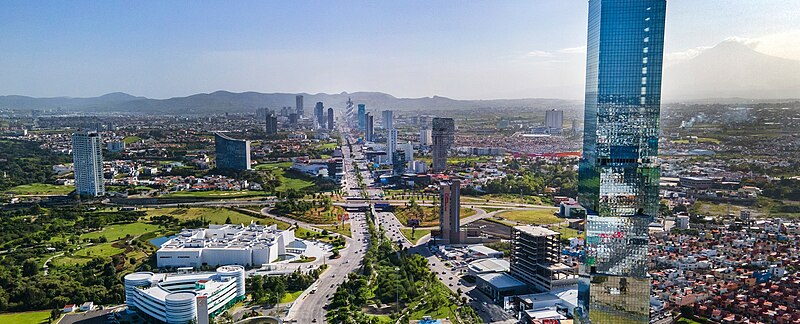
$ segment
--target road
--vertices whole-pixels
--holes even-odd
[[[329,269],[323,272],[317,282],[301,294],[289,310],[285,318],[288,321],[293,320],[299,323],[325,322],[325,310],[323,306],[328,304],[339,284],[346,278],[348,274],[355,271],[360,266],[369,241],[369,237],[365,213],[350,213],[351,238],[346,238],[346,247],[340,251],[340,258],[327,260]],[[362,194],[360,190],[353,190],[349,188],[357,188],[356,172],[353,168],[348,147],[343,145],[342,149],[344,157],[343,166],[344,172],[343,187],[350,197],[358,197]],[[313,225],[291,221],[301,226],[313,227]]]

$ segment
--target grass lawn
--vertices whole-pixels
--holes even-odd
[[[78,265],[88,263],[92,258],[99,257],[110,257],[124,252],[124,250],[113,246],[111,242],[108,242],[83,248],[75,252],[73,256],[64,256],[54,259],[53,262],[58,265]]]
[[[291,167],[293,163],[291,161],[288,161],[284,162],[276,162],[264,163],[256,165],[255,168],[257,170],[261,170],[282,169],[287,169]]]
[[[13,313],[6,313],[0,314],[0,322],[7,324],[25,324],[48,323],[50,316],[50,310],[44,310],[42,311],[36,311]]]
[[[408,229],[402,228],[401,231],[405,237],[415,244],[420,239],[431,232],[430,230],[421,229],[417,229],[414,231],[414,235],[412,235],[412,229]]]
[[[8,192],[21,195],[64,195],[68,194],[74,190],[74,186],[57,185],[49,184],[36,183],[28,185],[21,185],[10,188],[6,191]]]
[[[135,143],[141,141],[141,138],[137,136],[126,136],[123,140],[125,144],[130,144]]]
[[[320,146],[319,147],[320,150],[333,150],[339,145],[336,143],[327,143]]]
[[[239,198],[252,197],[267,196],[267,193],[262,191],[225,191],[211,190],[209,191],[180,191],[167,194],[161,197],[168,198],[203,198],[220,199]]]
[[[284,216],[304,222],[311,224],[332,224],[337,223],[338,219],[337,215],[344,215],[346,212],[342,207],[333,205],[331,209],[321,208],[314,208],[308,211],[303,214],[298,215],[293,213],[284,215]]]
[[[486,207],[479,207],[482,209],[487,213],[496,212],[494,211],[504,210],[505,208]]]
[[[295,301],[300,295],[304,291],[300,291],[292,292],[288,292],[280,299],[280,303],[289,303]]]
[[[329,230],[327,231],[332,232],[351,237],[351,227],[348,221],[343,226],[341,224],[333,225],[329,225],[317,226],[318,228]]]
[[[475,215],[478,212],[474,209],[462,207],[460,209],[460,217],[461,219]]]
[[[501,217],[509,221],[535,225],[540,225],[558,223],[563,220],[553,215],[556,209],[534,209],[532,210],[514,210],[506,211],[496,214],[496,216]]]
[[[175,217],[181,221],[195,219],[203,218],[213,224],[224,224],[229,216],[232,224],[249,224],[251,221],[258,222],[263,225],[278,224],[278,227],[284,229],[289,227],[289,224],[281,222],[268,218],[259,218],[247,215],[239,212],[224,208],[200,207],[202,208],[162,208],[145,210],[148,216],[168,215]]]
[[[377,324],[390,324],[395,323],[395,321],[391,319],[392,318],[388,315],[377,315],[367,314],[368,318],[375,319]]]
[[[487,201],[499,201],[504,202],[519,203],[539,205],[545,205],[541,198],[537,196],[524,196],[508,194],[486,194],[488,195],[476,196],[474,198],[480,199],[485,202]]]
[[[562,226],[554,227],[550,227],[550,229],[558,232],[561,233],[561,238],[563,239],[567,239],[577,237],[579,237],[578,230],[572,229],[565,225],[560,225]]]
[[[125,224],[116,224],[107,226],[100,231],[88,233],[81,235],[81,239],[94,239],[105,236],[108,241],[114,241],[122,239],[126,237],[126,235],[135,236],[158,230],[159,226],[138,222],[137,223]]]
[[[287,176],[283,169],[276,169],[274,172],[280,181],[281,185],[275,188],[276,191],[287,191],[291,189],[300,190],[309,187],[314,186],[313,182],[303,179],[297,178],[291,175]]]
[[[687,318],[682,318],[677,321],[678,324],[701,324],[700,322]]]

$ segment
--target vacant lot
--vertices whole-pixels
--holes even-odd
[[[33,184],[16,186],[8,189],[7,192],[20,195],[64,195],[68,194],[74,190],[74,186],[57,185],[49,184],[35,183]]]
[[[531,210],[514,210],[501,212],[495,215],[506,220],[523,224],[540,225],[558,223],[563,221],[554,215],[555,209],[533,209]]]

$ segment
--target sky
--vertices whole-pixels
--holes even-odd
[[[92,97],[116,91],[153,98],[166,98],[220,90],[298,93],[380,91],[400,97],[444,96],[459,99],[529,98],[581,99],[583,95],[585,60],[587,0],[354,1],[54,1],[4,0],[0,2],[0,95]],[[800,0],[669,0],[665,41],[666,65],[679,63],[724,40],[735,39],[765,54],[800,60]]]

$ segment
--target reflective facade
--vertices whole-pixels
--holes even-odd
[[[363,131],[367,129],[365,127],[366,123],[366,115],[365,104],[359,104],[357,105],[357,109],[358,127],[360,131]]]
[[[220,169],[239,170],[250,170],[251,161],[250,156],[250,141],[244,140],[234,139],[220,133],[215,133],[216,168]]]
[[[433,118],[432,123],[432,158],[433,172],[438,173],[446,171],[448,151],[454,142],[454,135],[455,127],[453,118]]]
[[[579,201],[587,210],[585,258],[579,283],[579,313],[583,320],[595,323],[648,323],[650,287],[647,271],[648,225],[658,210],[658,187],[660,172],[657,164],[664,29],[666,6],[666,0],[589,0],[589,7],[583,156],[580,163],[579,180]]]

